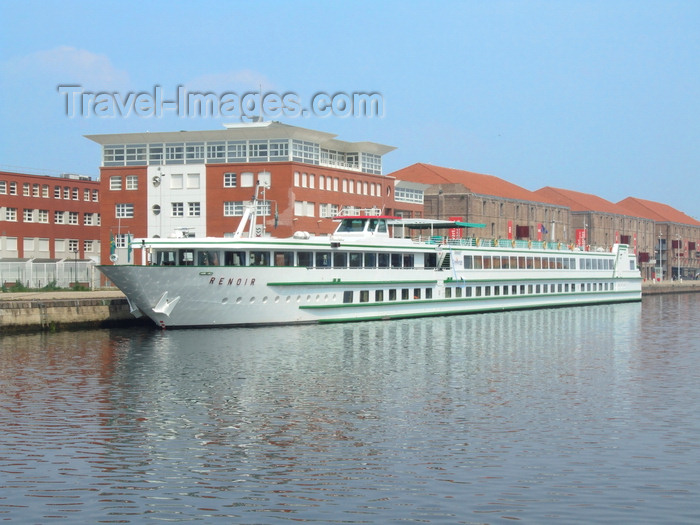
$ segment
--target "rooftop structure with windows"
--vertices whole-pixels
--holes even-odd
[[[275,122],[256,122],[252,123],[226,124],[224,129],[219,130],[89,135],[85,137],[102,145],[102,167],[198,164],[211,164],[261,162],[298,162],[312,165],[338,168],[378,175],[382,175],[382,155],[394,150],[394,147],[370,142],[348,142],[337,140],[334,134],[297,127]]]

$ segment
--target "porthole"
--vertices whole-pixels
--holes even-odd
[[[154,215],[159,215],[161,212],[161,206],[157,204],[156,204],[152,206],[152,211]]]

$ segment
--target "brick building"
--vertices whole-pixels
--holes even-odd
[[[234,124],[219,130],[95,135],[86,137],[102,145],[100,188],[103,226],[101,238],[103,261],[115,254],[118,264],[141,259],[127,249],[129,236],[140,237],[170,236],[177,231],[199,237],[228,235],[236,230],[247,202],[257,193],[259,198],[259,221],[256,230],[259,235],[290,236],[296,231],[306,231],[313,234],[329,234],[336,228],[332,218],[347,209],[376,208],[387,214],[400,213],[410,215],[422,213],[422,194],[417,199],[411,185],[403,186],[392,177],[382,174],[382,156],[396,148],[376,143],[339,141],[333,134],[272,122]]]
[[[636,216],[645,218],[654,222],[654,231],[651,245],[638,255],[654,268],[656,279],[700,279],[700,222],[685,214],[665,204],[632,197],[628,197],[618,203]]]
[[[606,249],[616,242],[630,245],[638,256],[638,261],[644,279],[653,279],[654,271],[653,264],[645,254],[653,250],[655,239],[655,226],[653,220],[635,214],[620,204],[613,203],[598,196],[559,188],[545,187],[534,192],[541,200],[569,207],[571,221],[570,230],[574,235],[572,242],[578,245],[592,246]]]
[[[91,282],[91,271],[85,269],[100,261],[100,242],[99,183],[86,176],[64,175],[59,177],[9,172],[0,172],[0,280],[2,285],[13,284],[18,281],[29,286],[45,286],[51,281],[62,281],[61,286],[75,281],[76,275],[70,273],[79,268],[86,271],[80,273],[80,282]],[[64,261],[71,261],[65,269]]]
[[[469,228],[466,232],[467,236],[509,239],[520,239],[557,242],[570,242],[569,219],[570,211],[568,207],[545,202],[532,192],[495,176],[475,173],[467,171],[418,163],[391,173],[398,180],[418,182],[430,185],[425,191],[425,217],[443,219],[457,217],[467,222],[485,224],[484,228]]]

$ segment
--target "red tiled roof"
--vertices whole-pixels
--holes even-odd
[[[657,222],[670,222],[696,226],[700,226],[700,221],[697,220],[665,204],[632,197],[628,197],[617,204],[624,207],[637,216],[651,219]]]
[[[568,207],[573,211],[591,211],[630,216],[635,216],[628,209],[595,195],[589,194],[563,189],[550,187],[548,186],[540,189],[534,192],[542,200],[550,203]]]
[[[482,195],[487,195],[520,200],[542,202],[533,192],[494,176],[450,168],[446,168],[422,163],[417,163],[389,174],[399,180],[435,185],[456,183],[461,184],[471,192]]]

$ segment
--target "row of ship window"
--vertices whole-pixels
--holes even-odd
[[[445,299],[460,298],[542,294],[588,292],[606,292],[614,290],[614,282],[588,282],[584,283],[551,283],[508,285],[445,286]],[[370,297],[376,302],[417,299],[433,299],[433,288],[393,288],[386,290],[379,289],[372,292],[368,290],[353,291],[349,290],[343,293],[343,303],[349,304],[354,302],[365,303],[370,302]]]
[[[415,268],[415,254],[409,253],[322,251],[240,251],[196,250],[158,250],[152,263],[158,265],[239,266],[294,266],[326,268]],[[576,257],[503,256],[465,255],[463,259],[464,269],[577,269]],[[613,270],[613,260],[609,258],[580,258],[580,269],[595,270]],[[435,268],[438,264],[438,253],[424,253],[422,267]]]
[[[577,269],[577,257],[547,256],[518,256],[464,255],[464,269]],[[611,258],[593,257],[580,258],[580,269],[595,270],[612,270],[614,262]]]

